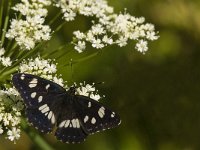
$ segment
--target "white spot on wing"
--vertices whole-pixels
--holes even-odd
[[[76,119],[76,127],[79,128],[80,128],[80,124],[78,119]]]
[[[47,104],[45,104],[41,106],[40,105],[39,110],[42,110],[46,107],[48,107]]]
[[[88,107],[91,107],[91,102],[88,102]]]
[[[32,92],[34,93],[31,93],[31,98],[35,98],[36,94],[36,92]]]
[[[42,97],[44,96],[39,96],[38,99],[39,104],[42,100],[44,98]]]
[[[56,115],[52,114],[51,123],[54,124],[55,122],[55,116]]]
[[[98,110],[98,114],[100,118],[103,118],[105,114],[105,109],[106,108],[102,107]]]
[[[71,124],[70,122],[69,127],[72,127],[72,123]]]
[[[49,111],[49,107],[48,106],[44,108],[44,110],[43,108],[41,112],[44,113],[48,112]]]
[[[64,121],[62,121],[59,125],[60,129],[61,128],[65,125],[66,121],[65,119]]]
[[[92,124],[95,124],[96,123],[96,119],[93,117],[91,121]]]
[[[70,121],[71,120],[67,120],[65,124],[65,128],[67,128],[69,125],[70,124],[71,126]]]
[[[20,79],[23,80],[24,80],[25,76],[24,74],[21,74]]]
[[[48,119],[50,120],[51,119],[53,114],[51,110],[48,115]]]
[[[45,89],[46,88],[47,90],[50,86],[50,85],[51,84],[46,85]]]
[[[72,127],[75,128],[76,128],[76,120],[74,119],[72,119],[71,123],[72,121]]]
[[[111,117],[112,119],[115,115],[115,112],[112,112]]]
[[[90,118],[87,116],[85,116],[84,121],[85,124],[88,120]]]
[[[33,78],[29,83],[29,87],[32,88],[37,86],[38,80],[35,78]]]

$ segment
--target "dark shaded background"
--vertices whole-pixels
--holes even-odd
[[[157,41],[150,43],[148,52],[144,55],[134,50],[134,42],[123,48],[112,46],[100,52],[95,56],[84,60],[82,58],[94,53],[92,49],[80,55],[75,52],[71,52],[57,60],[59,63],[59,72],[63,74],[63,78],[69,82],[78,81],[97,82],[104,81],[105,84],[98,85],[99,92],[107,96],[102,101],[120,114],[123,123],[117,128],[96,134],[88,137],[87,141],[79,145],[71,145],[63,144],[55,140],[53,136],[46,136],[48,141],[57,149],[106,150],[200,150],[200,67],[200,53],[199,48],[200,44],[200,1],[168,0],[153,0],[149,1],[145,0],[109,0],[109,4],[115,7],[116,12],[123,11],[125,7],[131,15],[139,16],[144,16],[147,22],[153,23],[159,32],[160,37]],[[81,26],[76,26],[72,23],[66,24],[62,31],[53,38],[47,47],[45,53],[65,42],[70,40],[73,30],[80,28],[86,31],[89,23],[87,18],[79,17],[76,22]],[[32,144],[29,138],[24,134],[17,144],[8,146],[6,140],[1,140],[1,145],[0,149],[37,149]],[[69,63],[72,57],[74,62],[72,66],[62,66]],[[49,14],[54,15],[54,9]],[[75,63],[76,61],[82,59],[82,61]],[[70,51],[66,47],[65,51]]]

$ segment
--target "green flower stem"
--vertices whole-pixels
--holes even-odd
[[[58,56],[57,55],[56,59],[60,59],[66,55],[74,49],[69,49],[68,51],[64,52]]]
[[[59,52],[62,52],[61,50],[65,48],[65,47],[69,47],[70,45],[70,43],[69,43],[62,45],[59,47],[53,50],[51,50],[53,51],[49,53],[45,53],[41,56],[43,56],[43,58],[47,58],[50,57],[55,54]],[[68,53],[70,51],[64,51],[64,54],[62,53],[61,56],[65,55],[65,53]]]
[[[17,67],[13,67],[9,69],[7,68],[9,67],[4,67],[0,72],[0,81],[5,80],[9,78],[10,78],[10,74],[14,73],[14,71],[15,73],[18,67],[16,66]],[[8,70],[7,72],[6,69],[8,69]]]
[[[24,118],[22,118],[21,123],[22,130],[29,136],[33,143],[37,145],[41,150],[54,150],[54,148],[53,148],[45,141],[43,137],[42,137],[30,128],[27,124]]]
[[[19,59],[11,66],[15,66],[19,64],[19,62],[20,64],[22,60],[26,58],[35,55],[33,54],[37,54],[37,51],[38,53],[40,46],[41,48],[43,44],[47,42],[42,42],[38,44],[34,49],[27,51],[25,51],[21,53],[21,51],[18,55],[18,57]],[[22,58],[19,58],[20,56]]]
[[[56,14],[57,15],[53,17],[55,18],[51,19],[51,21],[49,23],[49,25],[51,25],[58,19],[61,14],[61,12],[60,12]]]
[[[72,62],[68,63],[62,66],[67,66],[73,64],[71,63],[75,64],[85,61],[94,57],[98,55],[99,53],[100,52],[96,52],[91,54],[86,57],[78,59]]]
[[[2,45],[4,44],[5,36],[8,26],[9,18],[9,14],[12,2],[12,0],[9,0],[8,3],[8,8],[6,14],[6,16],[3,29],[2,35],[1,39]]]
[[[11,40],[9,38],[8,46],[7,44],[6,50],[6,54],[7,54],[9,55],[6,55],[10,57],[13,53],[14,49],[18,46],[16,42],[17,41]]]
[[[3,16],[3,12],[4,6],[3,8],[4,4],[4,0],[1,0],[0,3],[0,29],[3,30],[1,29]]]
[[[51,36],[61,29],[64,25],[66,22],[65,21],[57,27],[54,32],[52,32]]]

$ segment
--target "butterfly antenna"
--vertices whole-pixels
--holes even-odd
[[[71,59],[69,63],[71,72],[71,81],[73,81],[73,73],[74,75],[73,68],[73,60]]]
[[[94,86],[106,83],[102,81],[101,82],[93,83]]]

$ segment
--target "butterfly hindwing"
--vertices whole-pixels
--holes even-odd
[[[79,108],[77,109],[79,114],[78,114],[83,127],[89,134],[92,134],[99,131],[104,130],[115,127],[120,124],[121,121],[119,115],[112,111],[108,108],[102,104],[88,97],[77,95],[76,97],[77,101],[79,104]]]
[[[55,134],[56,138],[61,141],[65,143],[78,143],[83,142],[86,138],[88,134],[84,132],[85,131],[81,128],[69,128],[71,127],[65,128],[66,127],[60,128],[58,127]]]
[[[66,109],[64,109],[62,114],[60,116],[57,123],[57,128],[55,134],[56,138],[59,140],[60,140],[65,143],[79,143],[85,140],[88,134],[83,130],[81,123],[78,117],[74,107],[70,105],[71,106],[66,106]]]
[[[41,132],[46,133],[48,133],[52,131],[53,129],[53,123],[52,125],[51,120],[47,119],[47,117],[42,113],[38,110],[36,109],[26,109],[26,115],[27,117],[29,122],[37,129]]]

